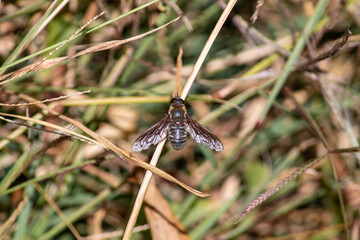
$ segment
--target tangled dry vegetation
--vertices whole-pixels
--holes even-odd
[[[27,0],[0,2],[0,107],[0,239],[117,239],[121,237],[139,239],[360,239],[360,203],[359,104],[359,62],[360,2],[327,0],[309,1],[239,1],[234,8],[225,9],[227,2],[196,0],[190,1],[67,1]],[[188,139],[186,147],[180,151],[173,150],[168,142],[139,153],[131,152],[132,143],[142,132],[161,119],[168,109],[176,78],[191,89],[185,103],[190,115],[213,131],[223,141],[224,151],[216,153]],[[205,59],[198,72],[193,70],[206,43],[212,36],[215,40],[209,52],[202,55]],[[216,38],[213,30],[222,15],[227,19]],[[157,176],[145,184],[143,179],[146,169]],[[158,160],[157,167],[147,164],[151,158]],[[184,54],[178,59],[180,47]]]

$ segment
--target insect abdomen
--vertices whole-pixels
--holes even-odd
[[[183,148],[184,148],[186,141],[187,133],[184,125],[175,125],[175,124],[171,126],[169,135],[170,141],[172,145],[175,150],[179,150]]]

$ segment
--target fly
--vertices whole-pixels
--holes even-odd
[[[216,135],[196,121],[190,118],[187,112],[184,104],[184,100],[176,96],[171,100],[171,104],[168,112],[162,120],[154,125],[136,139],[132,147],[132,151],[140,151],[148,149],[151,145],[155,145],[166,138],[169,137],[172,146],[175,150],[179,150],[183,149],[186,143],[187,133],[197,142],[217,152],[223,150],[223,145]]]

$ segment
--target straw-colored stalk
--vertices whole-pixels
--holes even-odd
[[[187,81],[182,92],[181,97],[184,101],[185,100],[196,77],[206,57],[218,34],[228,16],[229,15],[237,0],[230,0],[219,19],[207,41]],[[124,233],[123,240],[127,240],[131,238],[132,231],[134,227],[145,195],[151,179],[152,175],[151,171],[146,171],[145,175],[138,193],[136,200]],[[166,140],[166,138],[157,145],[157,146],[154,154],[150,162],[151,165],[156,166]]]

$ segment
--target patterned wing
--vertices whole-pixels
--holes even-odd
[[[133,144],[132,149],[134,151],[140,151],[148,149],[151,145],[155,145],[167,137],[170,127],[170,118],[169,114],[166,114],[166,115],[161,121],[154,125],[150,128],[144,133],[137,138]]]
[[[191,136],[196,142],[216,151],[216,152],[224,150],[223,149],[223,145],[216,135],[215,135],[209,130],[196,121],[192,119],[187,115],[186,116],[186,128],[187,130]]]

